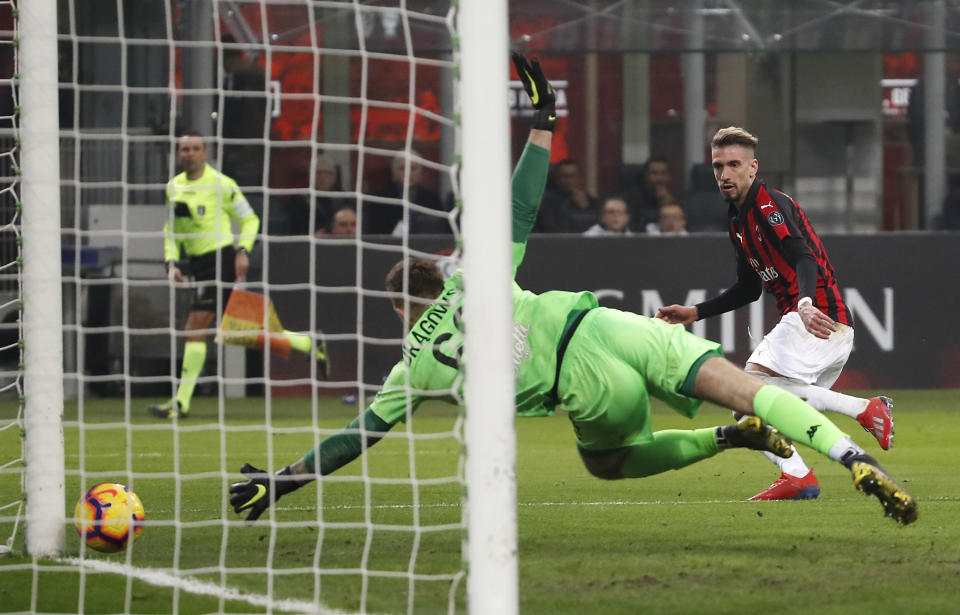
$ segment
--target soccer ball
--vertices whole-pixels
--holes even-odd
[[[106,482],[91,487],[75,506],[75,523],[77,531],[88,547],[101,552],[110,553],[125,549],[132,541],[142,533],[145,511],[142,502],[135,493],[122,484]]]

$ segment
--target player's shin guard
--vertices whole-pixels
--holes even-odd
[[[760,389],[753,401],[754,410],[757,416],[775,427],[795,443],[802,443],[829,457],[832,448],[840,441],[850,438],[826,417],[798,397],[774,386],[766,385]]]
[[[176,397],[177,403],[182,413],[186,413],[189,408],[197,380],[205,362],[207,347],[206,342],[187,341],[184,350],[184,355],[181,370],[181,378]]]
[[[653,433],[653,441],[631,447],[621,466],[621,473],[624,478],[636,478],[654,475],[673,469],[678,469],[713,456],[720,450],[718,446],[713,427],[694,430],[664,430]]]

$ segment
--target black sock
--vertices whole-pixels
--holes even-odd
[[[875,458],[867,453],[851,449],[841,455],[840,463],[849,470],[854,462],[864,462],[874,466],[886,473],[886,472],[880,465]]]
[[[743,447],[744,445],[737,423],[732,425],[720,426],[715,427],[715,435],[718,446],[721,450],[738,447]]]

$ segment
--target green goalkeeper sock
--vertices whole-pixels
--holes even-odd
[[[825,416],[793,394],[771,385],[766,385],[759,390],[753,401],[753,405],[756,415],[777,429],[796,443],[802,443],[829,457],[832,447],[842,439],[850,438]]]
[[[678,469],[713,456],[720,451],[713,427],[693,430],[665,430],[653,432],[653,441],[631,447],[621,467],[621,473],[624,478],[639,478],[653,475],[673,469]]]
[[[206,342],[187,341],[184,350],[184,355],[181,370],[181,378],[176,397],[177,403],[182,413],[188,412],[197,380],[205,362],[207,347]]]
[[[308,355],[311,353],[312,341],[309,335],[284,330],[282,335],[291,342],[291,348]]]

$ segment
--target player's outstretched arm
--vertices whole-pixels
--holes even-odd
[[[367,408],[363,415],[355,419],[340,432],[329,436],[302,458],[272,475],[245,462],[240,472],[248,476],[248,480],[230,484],[230,502],[237,514],[249,511],[246,521],[253,522],[268,508],[281,497],[315,480],[317,475],[330,474],[360,456],[364,451],[378,442],[393,425],[380,418],[371,408]]]
[[[530,60],[518,53],[513,53],[512,58],[516,71],[535,110],[533,125],[528,138],[528,142],[514,171],[512,183],[512,208],[514,255],[514,271],[522,259],[523,246],[535,223],[545,187],[549,165],[553,132],[556,122],[556,96],[537,59]]]
[[[530,99],[535,111],[532,131],[553,132],[556,124],[556,95],[543,72],[538,59],[529,60],[520,53],[514,52],[511,55],[518,76],[524,87],[525,91]]]
[[[293,478],[289,466],[274,474],[270,474],[248,463],[244,463],[240,471],[247,477],[246,481],[231,484],[229,489],[230,495],[230,502],[237,514],[249,511],[245,521],[251,523],[260,517],[274,502],[287,493],[294,491],[304,484]]]

